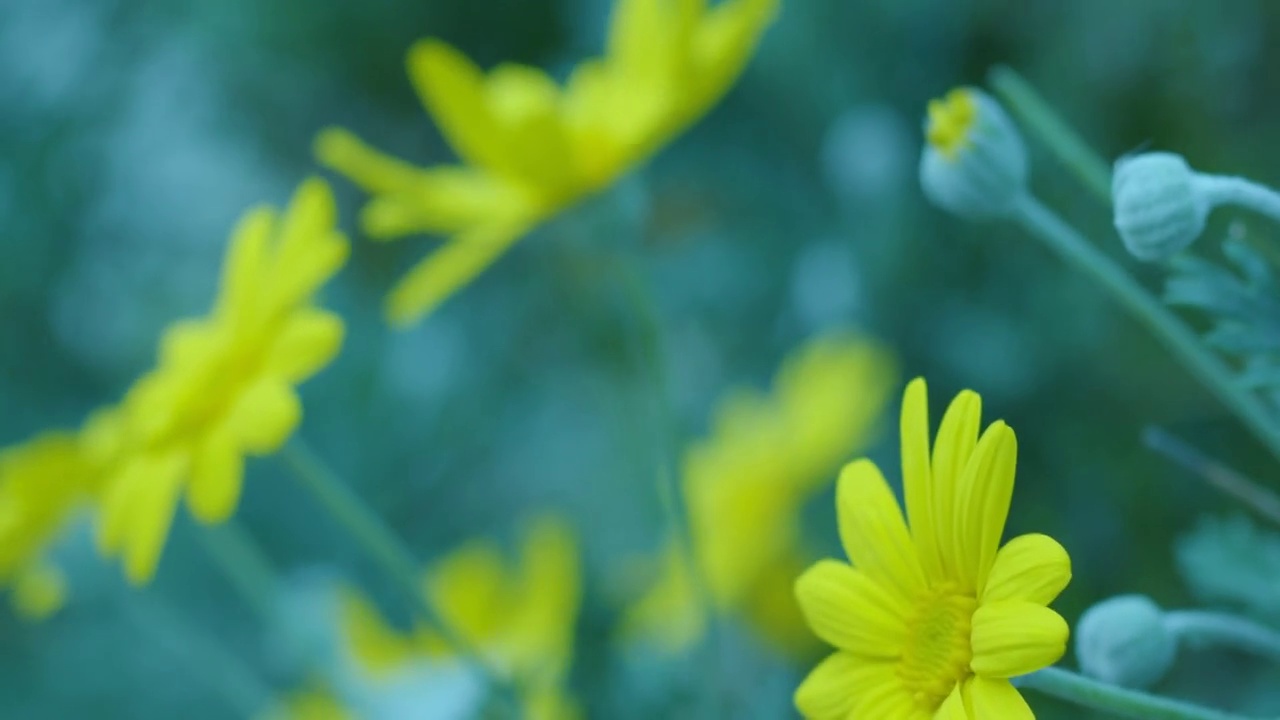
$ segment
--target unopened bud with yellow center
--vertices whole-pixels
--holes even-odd
[[[923,191],[930,201],[941,208],[959,215],[973,217],[999,216],[1011,212],[1026,193],[1028,162],[1026,148],[1016,126],[996,100],[980,90],[972,87],[961,87],[929,103],[925,127],[926,145],[921,159],[920,178]]]

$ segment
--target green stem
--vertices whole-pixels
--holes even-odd
[[[454,629],[429,599],[419,582],[419,564],[395,534],[373,510],[333,472],[301,441],[301,440],[294,438],[281,450],[280,456],[299,481],[325,509],[352,537],[399,587],[411,603],[415,614],[460,656],[474,665],[500,694],[509,696],[513,691],[505,674],[492,667],[477,649]]]
[[[1280,526],[1280,497],[1251,479],[1173,435],[1157,427],[1149,427],[1144,431],[1143,440],[1148,447],[1162,454],[1187,470],[1201,476],[1210,485],[1244,504],[1269,521]]]
[[[198,631],[160,600],[147,592],[135,592],[124,605],[126,614],[142,634],[147,635],[177,660],[186,664],[190,676],[200,678],[222,695],[237,717],[253,718],[269,703],[270,691],[237,657],[211,637]]]
[[[256,614],[264,621],[271,622],[276,611],[276,596],[279,586],[275,570],[261,549],[245,529],[234,520],[229,520],[221,525],[199,529],[196,534],[198,539],[211,559],[218,565],[229,582]]]
[[[1148,327],[1184,366],[1224,404],[1276,458],[1280,460],[1280,434],[1265,408],[1235,382],[1229,369],[1221,360],[1208,351],[1197,336],[1164,305],[1102,252],[1083,238],[1077,231],[1028,193],[1016,208],[1014,217],[1026,230],[1046,243],[1068,263],[1093,278],[1137,319]]]
[[[1208,645],[1224,645],[1270,659],[1280,661],[1280,633],[1270,628],[1240,617],[1217,612],[1198,610],[1169,611],[1165,615],[1165,626],[1183,642],[1193,646]]]
[[[1034,87],[1008,66],[995,66],[988,74],[988,82],[1000,98],[1019,118],[1026,127],[1039,138],[1060,161],[1077,175],[1086,186],[1109,206],[1111,202],[1110,166],[1104,159],[1092,150],[1037,92]]]
[[[1182,701],[1113,686],[1064,669],[1050,667],[1020,678],[1018,684],[1081,706],[1136,720],[1245,720],[1244,717],[1198,706]]]

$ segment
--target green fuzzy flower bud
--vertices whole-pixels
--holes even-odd
[[[1205,192],[1201,178],[1180,155],[1163,152],[1152,152],[1120,159],[1116,164],[1112,187],[1115,226],[1129,252],[1143,261],[1157,261],[1166,259],[1190,245],[1203,233],[1211,206],[1210,196]]]
[[[921,157],[920,180],[923,192],[933,204],[954,214],[970,217],[992,217],[1010,213],[1027,192],[1028,162],[1026,148],[1016,126],[996,100],[976,88],[962,87],[930,102],[925,129],[927,144]]]
[[[1167,626],[1164,611],[1148,597],[1140,595],[1123,595],[1108,599],[1093,606],[1080,617],[1075,632],[1076,653],[1084,674],[1126,688],[1145,689],[1158,682],[1172,666],[1177,650],[1177,639]]]

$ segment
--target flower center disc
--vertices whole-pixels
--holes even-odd
[[[974,598],[960,593],[951,588],[944,587],[933,589],[917,603],[908,625],[909,629],[907,640],[899,667],[899,675],[920,705],[934,711],[953,689],[956,683],[967,675],[972,657],[971,637],[971,618],[978,604]]]
[[[952,91],[945,97],[931,101],[927,107],[928,125],[926,132],[927,141],[947,158],[954,158],[957,152],[968,144],[971,130],[977,116],[977,103],[972,93],[964,88],[959,88]]]

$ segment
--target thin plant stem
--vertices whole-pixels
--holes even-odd
[[[133,593],[124,605],[125,613],[138,630],[186,666],[187,675],[202,679],[224,698],[236,717],[255,717],[269,701],[271,694],[267,685],[254,675],[243,662],[211,636],[199,631],[161,600],[147,591]]]
[[[1247,619],[1225,613],[1201,610],[1166,611],[1164,618],[1165,627],[1176,635],[1180,641],[1192,646],[1226,646],[1280,662],[1280,632]]]
[[[1136,720],[1247,720],[1241,716],[1199,706],[1183,701],[1110,685],[1061,668],[1049,667],[1018,679],[1018,684],[1081,706]]]
[[[1257,399],[1243,390],[1234,380],[1228,367],[1207,349],[1197,336],[1165,306],[1120,267],[1032,195],[1027,194],[1014,210],[1014,219],[1031,234],[1044,242],[1068,263],[1092,278],[1138,320],[1149,328],[1180,362],[1222,402],[1276,458],[1280,460],[1280,433],[1267,410]]]
[[[1064,121],[1027,81],[1008,66],[996,66],[989,71],[987,80],[997,95],[1019,118],[1029,131],[1040,139],[1060,162],[1076,174],[1087,188],[1109,206],[1111,202],[1110,166]]]
[[[1207,196],[1211,207],[1222,204],[1232,204],[1254,211],[1280,223],[1280,193],[1271,188],[1243,177],[1216,175],[1197,173],[1195,180],[1196,187]]]
[[[1257,482],[1227,466],[1173,435],[1157,427],[1148,427],[1143,434],[1144,444],[1187,470],[1200,476],[1212,487],[1241,502],[1258,514],[1276,525],[1280,525],[1280,496],[1261,486]]]
[[[514,691],[507,676],[490,665],[479,651],[450,625],[425,593],[419,581],[419,564],[402,542],[380,517],[313,452],[300,439],[294,438],[278,454],[301,484],[397,585],[411,603],[416,616],[438,634],[445,643],[483,674],[490,684],[502,694],[510,696]]]
[[[276,594],[279,588],[278,576],[274,568],[252,536],[234,519],[217,526],[199,528],[195,535],[209,556],[225,575],[228,581],[263,622],[271,622],[276,611]]]

